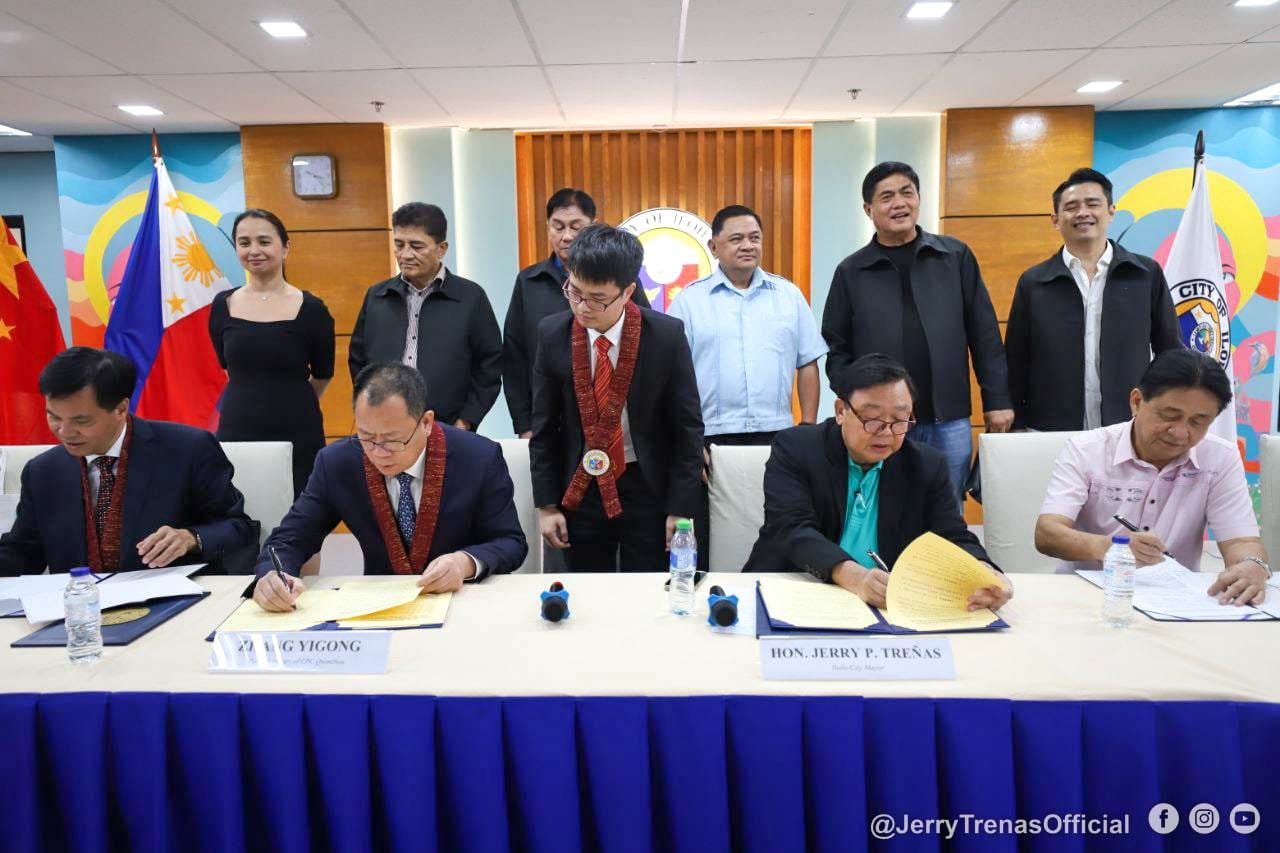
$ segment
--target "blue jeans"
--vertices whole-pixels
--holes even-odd
[[[972,434],[969,419],[957,419],[939,423],[919,424],[909,432],[909,437],[917,442],[928,445],[942,452],[946,459],[952,482],[962,513],[964,500],[964,485],[967,480],[971,464],[972,450]]]

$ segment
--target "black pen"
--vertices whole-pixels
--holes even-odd
[[[1121,515],[1119,514],[1113,515],[1114,520],[1131,532],[1141,532],[1138,527]],[[1162,551],[1163,555],[1171,559],[1177,559],[1168,551]]]
[[[273,545],[269,545],[267,549],[275,570],[286,590],[290,592],[292,588],[287,580],[283,571],[282,563]],[[296,603],[292,605],[294,610],[296,610]]]
[[[875,550],[868,549],[866,553],[869,558],[876,564],[876,566],[887,573],[892,571]]]

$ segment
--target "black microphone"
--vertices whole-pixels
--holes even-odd
[[[555,623],[569,617],[568,593],[561,582],[556,581],[550,586],[549,591],[541,593],[541,617],[546,620]]]
[[[728,627],[734,625],[738,620],[738,609],[736,598],[726,597],[724,591],[719,585],[711,587],[709,591],[709,600],[710,620],[715,624],[721,627]]]

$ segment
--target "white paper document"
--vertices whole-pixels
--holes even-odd
[[[1207,590],[1217,578],[1217,572],[1192,572],[1170,558],[1161,563],[1135,569],[1134,608],[1155,616],[1192,621],[1249,621],[1280,617],[1280,603],[1275,590],[1268,589],[1266,602],[1259,606],[1219,605],[1217,598],[1208,595]],[[1103,587],[1103,572],[1098,570],[1081,570],[1076,573],[1099,588]]]
[[[159,598],[198,594],[204,590],[187,576],[203,568],[205,564],[194,564],[130,572],[116,573],[106,577],[98,584],[101,609]],[[0,579],[0,607],[4,599],[19,599],[21,609],[30,623],[59,620],[64,617],[63,593],[69,581],[69,574],[31,575]]]

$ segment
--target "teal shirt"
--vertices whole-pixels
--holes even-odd
[[[868,550],[878,551],[878,489],[883,460],[864,472],[860,465],[849,458],[847,507],[839,545],[857,563],[868,568],[875,568],[874,562],[866,555]]]

